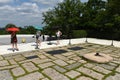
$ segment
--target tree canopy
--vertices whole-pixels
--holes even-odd
[[[109,0],[105,1],[101,0],[88,0],[88,2],[83,3],[82,4],[80,0],[64,0],[63,2],[59,3],[52,9],[44,13],[43,14],[43,23],[47,24],[46,25],[45,29],[48,30],[54,30],[55,27],[59,26],[59,29],[62,30],[63,34],[68,35],[72,35],[69,33],[72,33],[72,30],[83,30],[87,31],[87,33],[89,37],[93,37],[104,38],[111,39],[111,36],[114,36],[114,34],[117,34],[117,37],[115,38],[119,39],[120,36],[118,36],[120,33],[120,2],[117,0]]]

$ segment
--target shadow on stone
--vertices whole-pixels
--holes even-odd
[[[58,44],[54,42],[50,42],[46,44],[50,45],[54,44],[56,45]]]
[[[85,49],[83,47],[79,47],[75,46],[77,47],[72,47],[67,49],[74,50],[76,51],[77,50]]]
[[[37,55],[33,55],[33,56],[24,57],[27,59],[31,59],[38,58],[38,56]]]
[[[56,54],[60,54],[68,52],[65,50],[61,50],[63,49],[59,50],[47,51],[46,53],[53,55]]]

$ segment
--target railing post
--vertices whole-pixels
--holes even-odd
[[[85,42],[87,43],[88,42],[87,37],[86,38]]]
[[[111,47],[112,46],[114,46],[113,41],[112,39]]]

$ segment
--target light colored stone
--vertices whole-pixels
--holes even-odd
[[[14,59],[16,60],[14,61],[22,61],[26,59],[23,57],[18,57]]]
[[[70,60],[68,58],[62,55],[58,54],[59,55],[53,55],[58,58],[57,59],[59,58],[60,59],[65,61]]]
[[[39,58],[43,59],[48,58],[44,55],[38,55]]]
[[[4,71],[0,71],[0,80],[13,80],[13,78],[8,70],[2,70]]]
[[[118,61],[114,61],[116,60],[112,61],[113,63],[120,64],[120,60]]]
[[[47,62],[49,63],[43,63],[38,65],[39,67],[43,69],[47,67],[49,67],[55,65],[51,62]]]
[[[54,66],[52,67],[61,73],[63,73],[67,71],[67,70],[61,67],[57,66]]]
[[[87,63],[87,61],[80,59],[82,60],[77,61],[84,64],[85,63]]]
[[[67,56],[70,56],[76,54],[72,52],[68,52],[61,55]]]
[[[115,70],[118,72],[120,72],[120,66]]]
[[[20,67],[16,67],[18,68],[15,68],[11,70],[14,76],[19,76],[25,74],[25,71]]]
[[[51,68],[46,68],[48,69],[43,70],[43,73],[48,76],[53,80],[71,80],[65,76],[62,74],[61,74],[55,70]]]
[[[12,64],[13,66],[13,64],[17,64],[17,63],[14,59],[10,59],[9,61],[11,65]]]
[[[26,70],[29,72],[32,72],[40,69],[36,67],[32,62],[29,62],[27,63],[22,64],[22,65],[25,69]]]
[[[68,64],[64,61],[59,59],[54,61],[53,62],[60,66],[66,66]]]
[[[108,74],[112,72],[108,70],[98,66],[96,66],[91,69],[94,69],[96,71],[106,74]]]
[[[72,70],[66,73],[65,74],[71,78],[74,78],[82,74],[76,71]]]
[[[43,54],[49,58],[49,59],[56,60],[57,58],[49,54],[45,54],[47,53]]]
[[[67,66],[65,68],[69,70],[74,69],[80,66],[82,64],[78,62],[76,63],[74,63]]]
[[[5,66],[9,65],[8,61],[7,60],[4,60],[0,61],[0,68],[1,66]]]
[[[77,61],[71,60],[69,60],[65,62],[68,62],[66,63],[72,64],[76,62]]]
[[[41,79],[44,80],[50,80],[47,78],[43,78],[45,79]]]
[[[106,80],[120,80],[120,74],[115,74],[114,76],[110,76],[105,79]]]
[[[88,77],[82,76],[76,79],[77,80],[94,80]]]
[[[38,72],[33,72],[35,73],[31,73],[27,75],[17,78],[17,80],[40,80],[45,77],[40,73]]]
[[[50,59],[35,59],[31,61],[36,64],[37,64],[49,62],[52,60]]]
[[[10,69],[20,66],[18,65],[10,65],[12,66],[8,66],[0,67],[0,70]]]
[[[115,69],[115,66],[113,66],[105,64],[100,64],[98,65],[106,69],[111,70]]]
[[[76,69],[81,72],[94,78],[98,80],[103,80],[101,79],[105,76],[92,70],[86,68],[80,67],[81,68]]]
[[[3,60],[3,58],[4,57],[0,56],[0,60]]]
[[[95,65],[91,63],[86,63],[84,66],[88,68],[93,68]]]
[[[81,58],[77,56],[70,58],[76,61],[82,60],[81,59]]]
[[[97,53],[90,53],[88,54],[83,55],[83,57],[89,60],[99,63],[105,63],[109,62],[113,60],[113,58],[108,55],[101,53],[99,53],[99,56],[94,55]]]

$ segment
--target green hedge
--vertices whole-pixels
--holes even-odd
[[[73,33],[72,34],[73,38],[79,38],[86,37],[87,36],[87,32],[84,30],[73,30]]]

